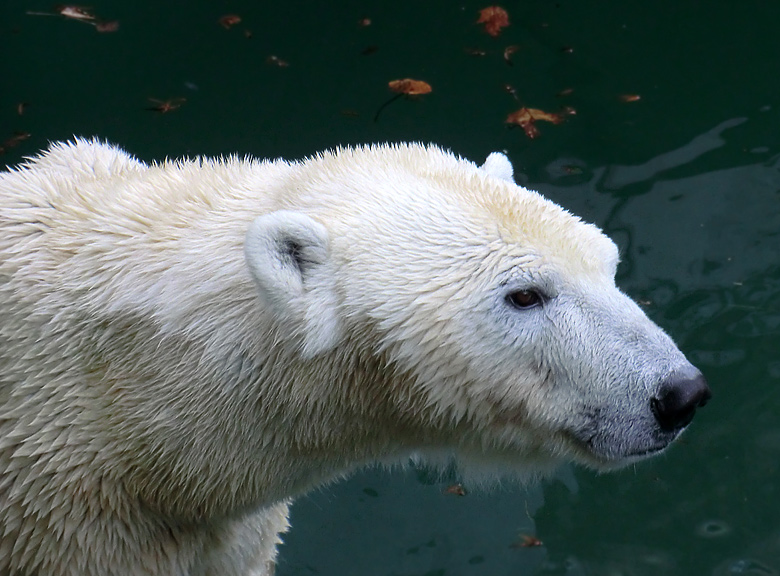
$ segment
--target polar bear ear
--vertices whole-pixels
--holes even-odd
[[[340,339],[341,333],[332,262],[330,258],[328,233],[325,227],[304,214],[283,210],[257,217],[248,228],[245,240],[245,255],[248,267],[261,295],[283,330],[290,331],[290,336],[300,340],[301,352],[304,357],[311,358],[334,347]]]
[[[510,182],[514,183],[512,164],[505,154],[498,152],[492,152],[487,158],[481,168],[493,176]]]

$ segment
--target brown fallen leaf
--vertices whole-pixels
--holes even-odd
[[[395,92],[406,95],[420,95],[429,93],[432,91],[432,87],[426,82],[407,78],[405,79],[395,80],[388,82],[388,87]]]
[[[462,484],[457,483],[446,487],[443,491],[444,494],[449,494],[459,496],[465,496],[468,494]]]
[[[509,21],[508,14],[505,9],[499,6],[491,6],[480,10],[480,18],[477,20],[477,24],[484,24],[485,32],[493,37],[497,37],[500,33],[502,28],[509,26],[510,22]]]
[[[371,19],[367,17],[363,17],[365,18],[361,18],[358,22],[358,26],[361,27],[367,27],[371,25],[372,23]]]
[[[533,536],[522,534],[520,536],[520,540],[509,546],[512,548],[523,548],[538,547],[543,545],[542,541]]]
[[[619,96],[619,99],[623,102],[635,102],[640,100],[641,96],[637,94],[624,94]]]
[[[153,98],[148,98],[148,100],[154,104],[154,106],[146,108],[146,110],[162,113],[166,113],[179,109],[186,100],[186,98],[180,97],[163,101]]]
[[[427,82],[408,78],[395,80],[389,82],[388,87],[397,94],[391,98],[379,107],[374,118],[374,122],[377,122],[380,114],[387,106],[398,99],[403,96],[417,96],[427,94],[432,92],[432,87]]]
[[[241,17],[235,14],[226,14],[219,18],[218,22],[223,28],[228,29],[237,24],[241,22]]]
[[[546,121],[555,124],[559,124],[563,122],[563,118],[560,114],[550,113],[537,109],[524,107],[508,115],[505,122],[509,124],[519,125],[524,131],[527,136],[532,139],[537,137],[541,134],[535,124],[537,121]]]

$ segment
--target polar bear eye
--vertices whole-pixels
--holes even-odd
[[[510,292],[506,297],[507,302],[518,309],[524,310],[541,305],[543,300],[540,294],[533,290],[517,290],[519,291]]]

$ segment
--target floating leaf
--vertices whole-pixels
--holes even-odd
[[[537,538],[533,536],[522,534],[520,536],[520,540],[516,542],[511,545],[512,548],[521,548],[538,547],[543,545],[543,542]]]
[[[563,118],[560,114],[550,113],[537,109],[524,107],[506,116],[506,123],[518,125],[522,127],[527,136],[532,139],[537,137],[541,134],[535,124],[536,121],[546,121],[555,124],[559,124],[563,122]]]
[[[619,99],[623,102],[635,102],[640,100],[641,96],[637,94],[624,94],[619,96]]]
[[[76,20],[83,20],[91,21],[96,19],[96,17],[84,7],[73,5],[60,5],[55,7],[55,11],[64,17]]]
[[[377,122],[380,114],[388,105],[404,96],[416,96],[426,94],[432,92],[432,87],[424,81],[407,78],[405,79],[393,80],[388,83],[388,87],[397,94],[380,106],[375,115],[374,122]]]
[[[61,16],[65,18],[85,23],[94,26],[98,32],[104,33],[109,32],[115,32],[119,27],[119,22],[116,20],[107,21],[98,19],[90,10],[85,7],[74,5],[58,5],[54,7],[54,12],[45,12],[27,11],[27,15],[42,16]]]
[[[371,18],[366,17],[362,18],[358,21],[358,26],[361,27],[366,27],[371,26],[372,22]]]
[[[17,131],[14,135],[10,137],[3,141],[0,145],[0,154],[4,154],[10,149],[19,145],[21,142],[30,138],[31,134],[27,132]]]
[[[241,17],[235,14],[226,14],[219,18],[218,22],[223,28],[228,29],[237,24],[241,22]]]
[[[467,492],[461,483],[456,483],[445,488],[443,491],[444,494],[449,494],[459,496],[466,496]]]
[[[509,26],[510,22],[506,10],[499,6],[492,6],[480,10],[480,16],[476,24],[484,24],[485,32],[493,37],[497,37],[500,33],[502,28]]]
[[[186,98],[180,97],[163,101],[153,98],[149,98],[147,99],[155,105],[145,109],[161,113],[166,113],[179,109],[186,100]]]
[[[388,85],[391,90],[400,94],[409,95],[420,95],[429,93],[432,91],[432,87],[426,82],[407,78],[407,79],[394,80],[389,82]]]

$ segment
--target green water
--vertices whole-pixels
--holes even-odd
[[[520,181],[606,229],[622,249],[619,283],[669,332],[708,378],[715,396],[680,442],[663,456],[618,473],[600,476],[573,467],[527,492],[510,485],[461,497],[441,494],[445,485],[430,481],[421,472],[371,470],[300,500],[293,508],[293,529],[281,551],[279,576],[424,575],[780,575],[780,256],[780,155],[779,3],[768,2],[633,2],[533,1],[506,3],[512,24],[495,40],[473,23],[482,4],[471,2],[264,2],[204,0],[196,2],[91,2],[95,14],[121,22],[118,32],[103,34],[80,22],[25,14],[25,10],[52,10],[47,3],[7,1],[0,8],[0,49],[3,79],[0,85],[0,141],[21,130],[31,135],[0,157],[0,162],[12,164],[59,138],[96,135],[120,144],[145,160],[179,155],[236,153],[296,158],[336,144],[408,140],[435,141],[479,162],[492,150],[507,150]],[[570,105],[577,113],[558,126],[540,123],[541,138],[529,141],[521,129],[506,129],[503,118],[521,105],[504,89],[509,83],[524,105],[551,111]],[[391,96],[386,82],[407,76],[430,82],[434,92],[419,99],[393,102],[374,123],[374,112]],[[166,114],[149,111],[150,99],[187,98],[179,109]],[[240,15],[243,22],[226,31],[216,21],[227,12]],[[543,546],[520,547],[521,534],[536,536]],[[508,66],[502,55],[507,45],[518,45]],[[289,63],[286,68],[265,62],[271,54]],[[638,102],[622,102],[620,95],[639,94]],[[17,104],[30,103],[19,116]]]

